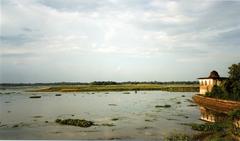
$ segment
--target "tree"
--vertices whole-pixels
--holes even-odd
[[[231,98],[231,99],[236,100],[240,100],[240,63],[237,64],[233,64],[230,68],[229,66],[229,78],[228,83],[230,84],[228,84],[230,87],[230,89],[226,91],[229,91],[232,97]]]
[[[225,92],[226,91],[228,94],[228,98],[234,100],[240,100],[240,63],[236,64],[233,64],[233,65],[229,67],[229,79],[225,82],[223,86]]]
[[[240,82],[240,63],[236,64],[233,64],[233,65],[229,67],[229,79],[232,80]]]
[[[206,96],[211,97],[217,98],[226,99],[226,94],[223,89],[222,87],[215,85],[214,85],[211,92],[206,93]]]

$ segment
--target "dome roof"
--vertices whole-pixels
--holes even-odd
[[[209,78],[220,78],[220,77],[217,71],[214,70],[210,73]]]

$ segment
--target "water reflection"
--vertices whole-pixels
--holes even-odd
[[[227,122],[225,121],[233,122],[233,124],[235,127],[240,128],[240,118],[239,120],[238,116],[230,116],[230,115],[238,113],[238,111],[240,107],[240,102],[236,101],[224,100],[206,97],[199,95],[194,95],[193,98],[194,102],[199,105],[200,113],[201,114],[200,119],[204,121],[211,122]]]
[[[200,119],[208,122],[221,122],[227,119],[228,117],[229,116],[225,113],[214,110],[212,110],[206,107],[202,106],[200,106],[200,112],[201,114]]]

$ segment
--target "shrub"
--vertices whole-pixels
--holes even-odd
[[[225,92],[223,90],[220,86],[214,85],[211,92],[207,92],[205,95],[209,97],[220,98],[226,98]]]

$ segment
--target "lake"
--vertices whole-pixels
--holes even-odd
[[[149,139],[147,140],[163,139],[167,136],[174,133],[182,133],[190,135],[197,132],[192,130],[190,126],[184,125],[187,123],[203,123],[203,121],[199,120],[200,116],[199,107],[192,103],[192,96],[196,93],[182,92],[148,91],[138,91],[136,94],[134,91],[124,92],[85,92],[61,93],[57,92],[47,93],[25,92],[30,87],[17,87],[15,88],[8,88],[0,90],[0,139],[137,139]],[[98,125],[87,128],[65,125],[60,125],[54,121],[58,118],[66,119],[66,118],[91,120]],[[162,106],[167,104],[172,106],[170,107],[154,107],[158,105]],[[41,96],[41,98],[28,98],[34,95]],[[60,96],[56,96],[55,94],[61,94]]]

